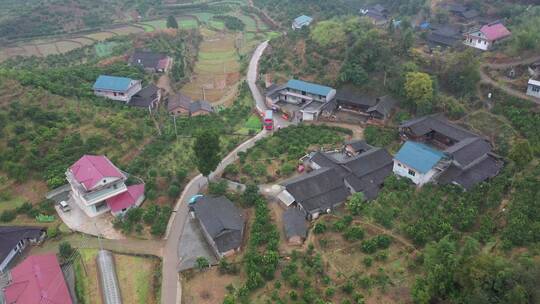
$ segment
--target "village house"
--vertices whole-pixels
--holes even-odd
[[[23,253],[26,247],[30,244],[38,244],[42,242],[45,237],[45,229],[41,227],[13,226],[0,226],[0,274],[6,271],[11,261],[18,255]]]
[[[529,65],[528,68],[529,75],[534,79],[540,77],[540,61],[536,62],[535,62]]]
[[[495,22],[489,24],[483,25],[480,29],[476,28],[471,30],[464,34],[465,39],[463,44],[485,51],[490,50],[493,46],[507,38],[511,37],[511,32],[500,22]]]
[[[467,190],[482,182],[498,175],[504,164],[501,157],[492,152],[492,146],[488,141],[480,136],[450,122],[442,114],[434,114],[410,120],[400,124],[400,135],[406,142],[395,157],[394,171],[397,175],[407,177],[418,185],[422,185],[428,182],[435,182],[441,184],[453,184],[458,185]]]
[[[394,158],[393,172],[397,175],[408,178],[415,184],[419,186],[431,181],[434,176],[443,170],[440,163],[446,158],[445,154],[424,144],[411,141],[407,141],[400,149]]]
[[[211,104],[207,101],[202,100],[192,101],[191,98],[181,93],[177,93],[169,98],[167,108],[169,113],[174,116],[192,116],[207,115],[213,113],[214,109]]]
[[[390,117],[398,102],[390,96],[373,97],[368,95],[363,94],[355,90],[348,88],[344,88],[337,91],[335,99],[339,109],[345,111],[350,111],[365,116],[369,119],[384,121]]]
[[[430,30],[426,38],[427,41],[430,47],[434,47],[438,46],[445,47],[455,47],[459,46],[462,40],[463,35],[460,30],[456,27],[448,24],[430,24]]]
[[[355,156],[362,153],[367,152],[367,151],[372,149],[374,147],[370,145],[364,140],[352,140],[354,141],[349,141],[345,142],[343,149],[343,150],[347,155],[351,156]]]
[[[385,149],[377,148],[372,148],[367,151],[351,157],[341,152],[313,152],[305,159],[305,163],[312,171],[286,181],[282,183],[283,190],[278,195],[278,199],[287,207],[298,206],[308,219],[315,219],[321,214],[330,212],[340,205],[352,194],[362,192],[367,200],[375,199],[386,177],[392,173],[392,157]]]
[[[84,155],[66,171],[66,176],[71,188],[69,202],[70,206],[74,204],[79,208],[89,217],[94,217],[110,211],[117,216],[122,214],[131,208],[140,206],[144,199],[144,184],[128,186],[126,186],[128,175],[116,167],[108,158],[104,156]]]
[[[163,73],[168,71],[172,64],[172,58],[163,53],[148,51],[140,50],[136,50],[130,57],[128,61],[130,65],[142,67],[146,72]]]
[[[311,23],[313,20],[313,18],[305,15],[303,15],[294,19],[293,23],[292,24],[292,29],[295,30],[303,28],[304,26],[308,27]]]
[[[387,24],[389,20],[388,17],[388,11],[385,7],[380,4],[375,5],[363,8],[360,10],[360,14],[364,16],[370,20],[374,25],[378,26],[382,26]]]
[[[100,75],[97,79],[93,86],[94,94],[98,96],[127,103],[131,98],[131,97],[137,93],[141,90],[141,80],[133,80],[129,78],[103,75]]]
[[[206,196],[198,198],[193,204],[190,204],[190,214],[197,219],[201,227],[207,241],[212,248],[217,258],[231,255],[239,251],[241,247],[243,238],[245,223],[245,219],[241,213],[230,200],[225,197],[209,197]]]
[[[304,212],[298,208],[289,208],[283,212],[283,227],[286,239],[290,245],[302,245],[307,236],[308,230],[308,224],[306,220]]]
[[[528,95],[533,97],[540,98],[540,81],[533,79],[529,79],[528,83],[527,94]]]
[[[266,95],[266,102],[268,107],[273,109],[280,110],[299,119],[308,121],[315,120],[324,112],[332,112],[336,106],[334,99],[337,91],[333,88],[300,80],[291,79],[285,85],[273,85],[268,88]]]
[[[150,84],[138,92],[128,101],[127,105],[137,107],[145,108],[151,111],[157,108],[161,99],[161,89],[154,85],[155,84]]]
[[[0,300],[4,299],[6,304],[44,304],[48,303],[53,304],[57,303],[68,304],[73,303],[61,268],[55,254],[43,254],[41,255],[33,255],[28,257],[9,272],[7,284],[0,293]]]

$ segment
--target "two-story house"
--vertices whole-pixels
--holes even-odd
[[[100,75],[97,79],[93,86],[94,94],[98,96],[127,103],[134,95],[140,91],[142,87],[141,80],[134,80],[129,78],[103,75]]]
[[[444,169],[439,165],[447,158],[444,153],[419,142],[407,141],[401,148],[395,156],[394,159],[393,172],[397,175],[408,178],[415,184],[420,186],[431,181],[434,176]]]
[[[281,108],[281,104],[290,104],[298,107],[298,111],[302,120],[308,121],[317,119],[323,110],[327,107],[335,107],[334,98],[336,94],[336,90],[330,87],[295,79],[291,79],[286,84],[279,86],[273,86],[268,89],[266,96],[266,102],[269,107],[275,109]]]
[[[464,34],[464,44],[484,51],[490,50],[495,44],[511,36],[511,32],[500,22],[494,22],[483,26],[479,29],[473,29]]]
[[[70,202],[74,203],[90,217],[98,216],[111,210],[115,216],[125,212],[128,208],[139,206],[144,199],[144,185],[135,185],[127,187],[125,183],[127,179],[127,174],[118,169],[108,158],[104,156],[84,155],[66,171],[67,180],[71,187]]]

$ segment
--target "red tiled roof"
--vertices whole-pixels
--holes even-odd
[[[164,69],[162,70],[166,69],[169,63],[169,57],[165,57],[164,59],[159,60],[157,67],[157,69]]]
[[[500,39],[507,37],[511,35],[511,32],[501,23],[497,23],[493,24],[490,24],[482,26],[480,30],[486,37],[488,40],[492,41]]]
[[[121,172],[108,158],[104,156],[85,155],[69,168],[78,182],[84,185],[87,190],[91,190],[93,188],[103,179],[109,177],[126,178]]]
[[[24,304],[28,303],[37,304],[54,304],[58,303],[67,304],[73,304],[61,269],[55,254],[33,255],[26,259],[20,264],[11,270],[12,283],[4,289],[6,304]]]
[[[112,212],[120,211],[125,208],[128,208],[136,204],[139,199],[144,193],[144,188],[145,190],[144,184],[140,184],[127,187],[127,191],[124,192],[107,200],[107,203]]]

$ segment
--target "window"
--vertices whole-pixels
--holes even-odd
[[[532,91],[537,93],[540,92],[540,87],[536,86],[531,86],[531,89]]]
[[[402,167],[403,166],[399,163],[397,163],[398,167]]]
[[[408,173],[409,175],[414,176],[415,176],[416,172],[410,169],[409,168]]]

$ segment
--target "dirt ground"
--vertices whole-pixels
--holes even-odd
[[[239,276],[224,275],[220,275],[217,267],[212,267],[214,268],[201,272],[195,271],[195,273],[187,273],[183,274],[182,283],[183,290],[182,291],[182,303],[189,304],[222,304],[224,298],[227,293],[226,286],[230,284],[237,286],[241,280]]]

